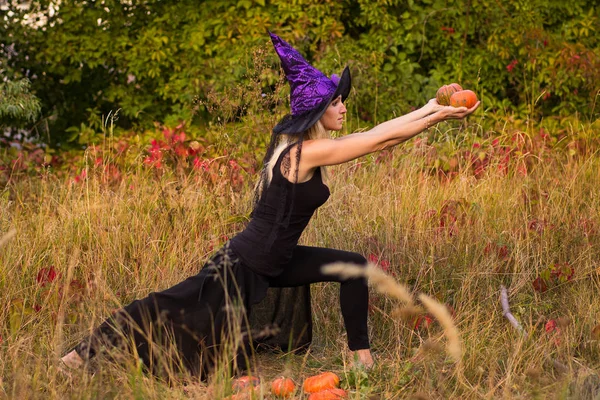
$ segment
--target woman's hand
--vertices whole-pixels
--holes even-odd
[[[454,119],[461,119],[469,115],[475,111],[480,105],[480,101],[478,101],[473,107],[469,109],[465,107],[440,106],[439,113],[443,120]]]
[[[427,111],[427,115],[435,113],[443,109],[444,107],[437,102],[436,98],[431,98],[428,102],[424,107],[425,107]]]

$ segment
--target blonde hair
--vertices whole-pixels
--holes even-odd
[[[331,136],[330,131],[325,129],[321,121],[319,119],[311,128],[310,127],[306,133],[307,138],[310,139],[317,139],[330,138]]]

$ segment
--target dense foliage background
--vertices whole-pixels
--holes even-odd
[[[232,88],[258,85],[263,94],[272,94],[280,77],[279,64],[265,32],[271,29],[301,50],[310,61],[327,73],[340,72],[347,63],[352,69],[355,85],[353,103],[359,119],[370,124],[407,111],[431,98],[440,85],[454,81],[477,91],[487,110],[534,118],[578,112],[589,118],[595,118],[594,108],[600,80],[599,13],[594,0],[577,0],[567,3],[555,0],[472,1],[468,0],[351,0],[127,1],[57,1],[2,2],[0,68],[5,81],[31,80],[31,93],[41,100],[41,114],[34,125],[30,120],[11,121],[11,126],[33,130],[39,139],[53,146],[75,139],[87,144],[102,125],[102,117],[119,110],[119,128],[146,128],[157,122],[176,125],[181,119],[200,127],[217,118],[237,121],[259,100]],[[286,111],[285,90],[263,111],[280,115]],[[210,108],[211,94],[230,98],[234,108]],[[257,57],[264,65],[256,66]]]

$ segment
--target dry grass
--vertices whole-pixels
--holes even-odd
[[[590,333],[600,321],[599,281],[600,237],[600,161],[595,157],[560,163],[539,164],[529,176],[491,174],[478,180],[466,171],[450,182],[442,182],[421,171],[419,153],[398,148],[393,158],[378,165],[368,160],[331,169],[332,196],[315,217],[301,241],[307,244],[353,250],[391,263],[383,281],[385,295],[372,291],[370,326],[378,364],[369,374],[349,367],[335,283],[313,285],[315,335],[312,350],[306,355],[261,355],[255,372],[266,381],[285,372],[298,382],[317,370],[328,369],[338,372],[353,398],[476,398],[576,398],[595,391],[600,352],[600,343]],[[250,190],[238,194],[226,186],[215,188],[194,179],[154,178],[135,170],[119,186],[105,187],[94,176],[78,186],[54,181],[50,175],[7,187],[0,199],[0,354],[1,398],[219,398],[228,382],[224,372],[207,384],[171,385],[144,375],[135,364],[105,365],[94,376],[80,371],[67,378],[56,369],[58,356],[117,307],[152,291],[164,289],[197,272],[223,235],[232,235],[240,228],[252,199]],[[575,271],[572,280],[560,282],[542,293],[533,290],[532,281],[550,265],[568,262]],[[499,300],[501,284],[508,288],[512,311],[528,335],[522,335],[504,319]],[[35,280],[40,269],[52,266],[60,273],[54,282],[43,286]],[[415,304],[411,312],[398,312],[398,300],[410,307],[416,294],[425,309]],[[431,314],[436,318],[415,330],[414,316]],[[452,226],[439,227],[445,212],[451,212],[456,219]],[[559,322],[557,330],[547,333],[544,326],[550,318]],[[74,279],[82,285],[82,291],[70,284]],[[372,281],[384,276],[376,269]],[[507,254],[495,250],[506,244]]]

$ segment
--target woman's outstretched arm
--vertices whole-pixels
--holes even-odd
[[[399,123],[407,123],[415,121],[423,118],[438,111],[441,107],[435,99],[431,99],[428,103],[420,108],[413,111],[409,113],[393,119]]]
[[[303,145],[301,156],[301,166],[304,171],[321,166],[334,165],[343,163],[374,152],[389,148],[405,141],[411,138],[439,122],[450,119],[461,119],[475,111],[479,107],[479,102],[470,109],[463,107],[440,106],[435,100],[431,100],[426,106],[409,114],[381,123],[368,131],[355,133],[333,139],[326,139],[306,140]]]

